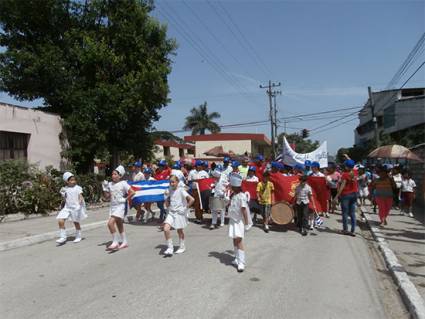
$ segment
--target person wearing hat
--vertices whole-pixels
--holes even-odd
[[[411,178],[411,175],[409,171],[405,170],[402,173],[402,177],[401,196],[403,205],[402,207],[404,214],[408,215],[410,217],[414,217],[412,210],[413,202],[415,200],[416,194],[416,185],[415,181]]]
[[[133,163],[132,169],[132,173],[131,180],[134,182],[145,180],[143,172],[141,171],[142,167],[142,163],[139,161],[135,161],[137,162]]]
[[[267,171],[263,173],[263,177],[262,181],[258,183],[257,188],[257,198],[262,210],[264,230],[267,234],[269,231],[269,223],[271,210],[271,206],[274,201],[274,185],[269,179],[271,174]]]
[[[279,162],[274,161],[272,162],[271,163],[271,173],[276,174],[274,173],[279,173],[279,172],[281,165]]]
[[[195,160],[195,170],[189,173],[189,180],[192,184],[192,196],[194,197],[195,201],[193,206],[195,211],[195,223],[202,224],[203,220],[203,214],[202,210],[204,206],[202,206],[203,202],[202,199],[202,195],[199,191],[197,182],[195,181],[201,179],[209,178],[209,174],[203,170],[203,161],[198,159],[199,160]]]
[[[316,161],[313,161],[311,165],[311,172],[310,176],[319,177],[325,177],[325,176],[320,170],[320,163]]]
[[[112,182],[103,181],[102,186],[105,198],[110,200],[110,217],[108,221],[108,228],[112,236],[112,241],[111,245],[107,247],[107,250],[113,250],[128,248],[128,243],[124,228],[124,220],[126,208],[126,200],[134,196],[135,192],[125,180],[121,180],[125,173],[124,166],[120,165],[112,171]],[[119,235],[116,233],[118,228]]]
[[[70,172],[65,172],[63,175],[63,180],[66,184],[66,186],[60,189],[60,194],[62,195],[64,202],[64,206],[58,214],[56,218],[58,221],[60,232],[60,238],[55,241],[59,244],[64,244],[67,240],[65,225],[65,221],[70,218],[73,222],[76,230],[75,238],[72,242],[77,243],[82,240],[81,234],[81,230],[80,221],[86,218],[87,216],[85,211],[85,207],[82,188],[77,184],[75,176]]]
[[[297,225],[301,234],[305,237],[307,234],[307,230],[309,227],[309,214],[310,216],[309,204],[312,200],[312,189],[307,183],[308,175],[303,175],[299,177],[300,179],[300,184],[296,187],[295,194],[295,210],[297,214]]]
[[[240,164],[238,168],[239,174],[244,178],[242,179],[246,179],[248,172],[249,167],[248,166],[248,158],[246,157],[244,157],[241,162],[241,166]]]
[[[229,222],[229,229],[228,233],[229,237],[233,239],[233,243],[235,255],[235,259],[231,263],[237,267],[238,272],[243,272],[246,266],[245,251],[243,241],[245,230],[249,230],[248,204],[246,195],[242,191],[241,185],[243,180],[241,176],[237,174],[233,174],[230,179],[230,184],[233,192],[228,210]]]
[[[148,213],[147,212],[145,222],[149,222],[147,221],[151,220],[151,222],[154,218],[155,214],[152,210],[151,205],[152,207],[152,203],[150,202],[145,202],[144,205],[144,207]],[[153,177],[153,170],[149,167],[147,167],[143,169],[143,173],[146,181],[150,181],[155,180]]]
[[[371,183],[371,187],[374,191],[375,200],[378,207],[378,212],[381,226],[387,225],[387,218],[392,207],[393,201],[394,189],[397,189],[393,179],[390,176],[390,169],[384,165],[380,166],[378,170],[379,178],[375,180]]]
[[[328,164],[326,179],[328,187],[330,190],[330,198],[328,203],[328,207],[329,211],[330,212],[326,214],[326,217],[329,217],[329,214],[330,213],[335,213],[336,205],[336,204],[333,200],[337,194],[339,182],[340,182],[341,175],[336,169],[336,164],[332,162]]]
[[[261,214],[261,207],[258,202],[256,196],[254,197],[256,198],[250,198],[249,201],[249,208],[251,213],[252,211],[254,215],[253,218],[253,222],[256,223],[257,221],[257,214]],[[259,180],[257,176],[256,175],[256,166],[249,166],[247,178],[246,176],[246,182],[254,183],[258,184]]]
[[[226,156],[223,159],[223,173],[227,174],[228,176],[232,171],[233,169],[230,164],[231,164],[231,161],[230,157]]]
[[[338,189],[337,193],[333,201],[336,203],[340,198],[341,204],[342,216],[343,228],[342,233],[348,235],[355,236],[356,220],[356,216],[355,212],[357,199],[358,187],[356,176],[357,172],[353,170],[355,163],[353,160],[349,159],[344,161],[344,171],[341,176],[341,182]],[[347,223],[348,216],[350,217],[351,225],[351,230],[349,233]]]
[[[217,224],[218,214],[220,214],[221,221],[220,226],[222,227],[224,226],[225,216],[226,196],[228,185],[228,180],[227,178],[220,168],[221,167],[216,167],[216,169],[212,171],[212,175],[215,180],[215,185],[210,198],[210,205],[212,218],[210,228],[211,230],[217,228]]]
[[[186,182],[185,176],[181,170],[181,166],[179,161],[176,161],[173,165],[172,167],[171,174],[172,175],[176,176],[179,180],[179,182],[184,183]]]
[[[358,175],[357,179],[359,192],[358,194],[359,196],[359,205],[362,206],[366,205],[366,200],[369,196],[369,187],[370,181],[365,169],[366,168],[362,165],[358,165]]]
[[[298,163],[294,166],[293,171],[294,175],[299,176],[305,175],[304,174],[304,166],[301,164]]]
[[[283,176],[292,176],[291,172],[292,168],[291,166],[284,164],[283,164],[281,169],[280,171]]]
[[[163,159],[158,162],[158,167],[156,171],[154,176],[155,180],[168,180],[171,174],[171,170],[168,166],[167,161]],[[160,211],[160,218],[159,216],[160,222],[164,220],[166,215],[166,211],[164,207],[164,203],[165,202],[161,201],[160,202],[156,202],[157,206]]]
[[[254,165],[256,168],[256,175],[259,179],[260,181],[262,178],[262,176],[264,172],[266,169],[266,163],[264,163],[264,156],[260,154],[258,154],[255,159],[253,167]]]
[[[310,176],[312,172],[311,168],[312,162],[309,160],[305,160],[304,165],[304,173],[308,176]]]

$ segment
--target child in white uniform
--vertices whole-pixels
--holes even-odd
[[[246,195],[242,191],[241,187],[242,181],[242,176],[235,174],[230,177],[230,183],[233,191],[228,212],[229,218],[229,237],[233,239],[234,250],[235,254],[235,259],[232,263],[237,267],[238,272],[243,272],[245,268],[245,253],[244,246],[242,241],[244,237],[244,232],[249,229],[248,208],[248,203]]]
[[[179,237],[179,248],[175,253],[178,254],[185,252],[185,244],[184,240],[185,238],[183,230],[188,224],[188,218],[189,208],[194,202],[194,198],[188,194],[185,189],[184,184],[180,183],[178,177],[174,175],[170,175],[170,191],[165,203],[168,208],[168,213],[164,223],[164,234],[167,244],[167,250],[163,253],[167,256],[172,256],[174,252],[173,242],[171,236],[171,228],[176,229]]]
[[[69,172],[64,172],[63,179],[67,186],[63,187],[60,192],[64,199],[65,203],[64,207],[58,214],[56,218],[58,222],[60,230],[60,238],[55,241],[59,244],[64,244],[67,240],[66,232],[65,227],[65,221],[70,218],[73,221],[76,231],[75,239],[72,242],[77,243],[82,240],[81,234],[81,230],[80,221],[87,217],[85,210],[84,198],[82,194],[83,192],[82,188],[76,184],[76,180],[73,174]]]
[[[211,203],[210,205],[211,209],[212,221],[210,227],[211,230],[217,227],[217,222],[218,214],[220,214],[221,223],[220,226],[224,226],[225,216],[225,200],[228,183],[226,176],[221,170],[216,168],[216,169],[212,171],[212,176],[216,179],[215,185],[212,196],[210,197]]]
[[[112,173],[112,182],[104,181],[102,184],[105,198],[110,199],[110,217],[108,221],[108,227],[112,237],[112,244],[106,248],[109,250],[123,249],[129,247],[124,229],[124,222],[125,209],[127,198],[132,197],[135,193],[127,182],[120,179],[125,175],[125,170],[123,166],[119,165]],[[116,231],[117,227],[120,234],[119,236]]]

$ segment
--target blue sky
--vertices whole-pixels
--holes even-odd
[[[266,120],[268,116],[268,100],[264,90],[258,87],[270,80],[282,83],[282,95],[277,98],[279,118],[348,107],[362,106],[367,99],[367,86],[371,85],[374,91],[384,89],[425,30],[425,5],[423,1],[218,1],[201,1],[185,0],[167,1],[159,0],[153,14],[161,21],[168,24],[170,37],[176,38],[179,45],[169,80],[171,103],[160,112],[161,118],[154,126],[159,130],[180,130],[191,108],[207,101],[209,110],[218,112],[222,115],[218,121],[221,125]],[[322,141],[327,140],[330,154],[334,153],[341,147],[351,146],[354,141],[354,130],[357,120],[346,122],[354,117],[351,110],[344,112],[341,120],[329,125],[343,124],[329,130],[312,132],[312,138]],[[302,128],[314,129],[338,118],[331,114],[317,121],[306,121],[300,118],[287,124],[288,132],[298,131]],[[270,125],[257,125],[222,130],[226,132],[270,133]],[[424,68],[408,83],[407,87],[425,86],[425,73]],[[401,84],[425,59],[423,52],[397,86]],[[0,100],[13,103],[13,99],[0,92]],[[278,131],[283,132],[283,119]],[[23,101],[23,105],[35,105]],[[181,136],[189,133],[177,133]]]

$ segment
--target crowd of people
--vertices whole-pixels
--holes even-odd
[[[186,250],[184,229],[189,223],[190,208],[194,210],[194,222],[198,224],[206,223],[205,214],[212,214],[208,225],[211,230],[224,226],[226,217],[228,218],[228,235],[233,241],[235,259],[233,263],[241,273],[245,267],[245,252],[243,238],[252,225],[258,223],[260,215],[264,231],[268,233],[272,224],[271,211],[275,202],[276,188],[270,177],[277,173],[283,176],[297,176],[299,181],[291,205],[295,211],[294,222],[303,236],[319,226],[315,214],[329,218],[331,214],[335,214],[338,202],[341,207],[343,234],[355,236],[356,226],[356,207],[361,208],[370,202],[375,213],[377,207],[382,228],[387,225],[390,208],[400,209],[411,218],[416,185],[408,171],[397,165],[393,166],[389,164],[365,166],[356,163],[348,157],[341,166],[331,163],[322,168],[318,162],[306,161],[302,164],[292,166],[276,161],[266,161],[261,154],[250,160],[247,156],[237,160],[226,157],[220,163],[189,159],[175,162],[170,166],[164,159],[154,163],[143,163],[139,161],[132,164],[128,174],[122,164],[112,171],[110,182],[104,181],[102,185],[105,199],[110,201],[110,217],[107,225],[113,241],[106,250],[117,250],[127,248],[128,244],[124,223],[129,208],[128,203],[135,193],[131,186],[131,182],[147,181],[169,181],[169,189],[164,192],[164,200],[156,202],[159,212],[158,221],[163,231],[167,246],[164,255],[182,254]],[[67,172],[62,176],[66,186],[60,191],[64,199],[62,208],[57,216],[60,232],[59,244],[63,244],[67,241],[65,229],[65,220],[71,219],[74,223],[76,230],[75,242],[82,241],[80,221],[87,217],[84,202],[83,191],[72,173]],[[308,182],[309,176],[325,178],[329,194],[328,209],[318,213],[314,205],[312,189]],[[135,205],[136,214],[132,222],[145,223],[155,219],[155,213],[151,202]],[[242,191],[243,181],[256,183],[256,198],[250,198],[250,194]],[[179,239],[179,247],[175,252],[171,235],[173,228],[177,231]],[[207,178],[213,181],[208,189],[200,191],[199,183]],[[347,228],[350,219],[350,229]]]

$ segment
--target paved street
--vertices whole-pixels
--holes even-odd
[[[111,254],[105,251],[105,244],[110,239],[105,227],[84,233],[85,239],[79,244],[68,243],[60,248],[52,241],[0,253],[0,294],[2,318],[225,318],[407,318],[405,309],[371,245],[372,241],[367,231],[353,238],[337,234],[339,216],[332,216],[322,231],[316,231],[305,238],[291,230],[280,229],[266,234],[257,227],[249,232],[246,242],[247,250],[247,270],[240,275],[230,263],[232,258],[229,253],[232,248],[231,241],[226,235],[227,228],[211,231],[194,224],[187,228],[187,253],[165,259],[161,254],[165,247],[162,233],[153,225],[126,225],[131,248]]]

